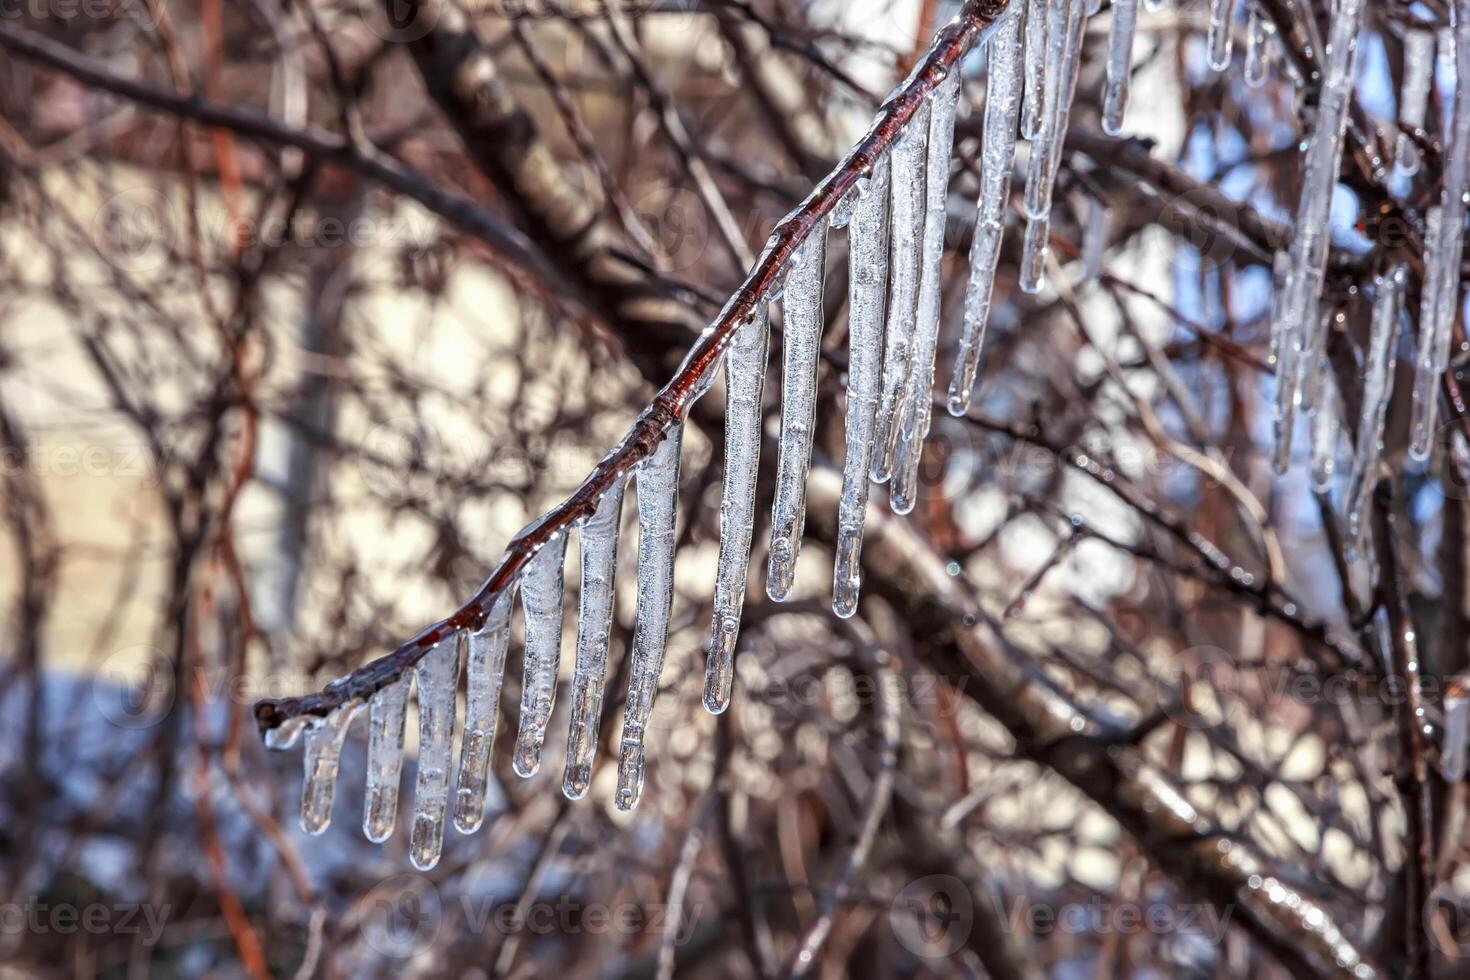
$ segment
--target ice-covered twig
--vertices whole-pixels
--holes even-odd
[[[721,313],[696,342],[678,371],[639,416],[625,437],[569,498],[511,541],[503,558],[474,596],[447,618],[431,625],[387,655],[369,663],[314,694],[294,698],[261,700],[254,707],[257,724],[263,735],[302,717],[324,717],[351,701],[365,699],[402,677],[437,643],[463,629],[476,629],[484,624],[497,598],[520,576],[530,558],[546,541],[594,515],[604,493],[652,453],[671,427],[685,415],[703,380],[723,357],[739,326],[751,318],[758,303],[769,300],[797,247],[826,220],[836,204],[887,153],[939,83],[1006,12],[1012,0],[968,0],[953,22],[943,28],[904,84],[879,108],[872,126],[812,194],[777,226],[767,249]]]

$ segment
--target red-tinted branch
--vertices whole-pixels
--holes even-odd
[[[679,370],[638,417],[620,445],[602,461],[567,500],[518,535],[509,545],[504,558],[474,596],[449,617],[427,628],[392,652],[310,696],[257,702],[254,710],[262,733],[302,715],[324,715],[349,701],[368,698],[417,663],[434,645],[461,630],[479,628],[497,599],[515,580],[532,556],[545,544],[594,512],[601,495],[654,450],[674,422],[684,417],[709,373],[715,368],[737,330],[776,287],[789,258],[812,231],[821,226],[837,202],[852,189],[894,143],[927,96],[1007,9],[1010,0],[969,0],[955,20],[938,33],[927,54],[896,93],[880,107],[872,127],[809,197],[778,225],[767,248],[748,277],[690,351]]]

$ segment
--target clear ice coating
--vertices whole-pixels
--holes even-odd
[[[1320,385],[1319,401],[1314,410],[1311,421],[1311,476],[1313,489],[1319,493],[1329,492],[1335,470],[1339,423],[1336,389],[1330,365],[1322,362],[1316,370]]]
[[[362,701],[353,701],[339,707],[324,717],[310,719],[304,723],[304,777],[300,816],[301,827],[307,834],[323,834],[330,822],[336,782],[342,746],[351,723],[362,706]]]
[[[579,529],[581,572],[581,585],[566,765],[562,791],[568,799],[579,799],[586,795],[590,785],[597,746],[614,608],[618,542],[625,481],[620,477],[602,496],[594,513]]]
[[[1210,0],[1207,38],[1209,66],[1216,71],[1224,71],[1230,66],[1232,47],[1232,32],[1236,0]]]
[[[1247,86],[1258,87],[1265,83],[1267,76],[1267,64],[1269,53],[1269,40],[1267,20],[1257,3],[1252,2],[1249,7],[1247,25],[1247,46],[1244,71],[1244,76]]]
[[[499,704],[508,650],[510,617],[514,605],[515,589],[513,585],[496,598],[481,629],[467,634],[466,703],[455,797],[454,825],[462,833],[472,833],[480,827],[484,819],[490,760],[497,728]]]
[[[1317,115],[1306,153],[1305,172],[1290,251],[1291,262],[1273,327],[1285,356],[1278,364],[1278,428],[1285,426],[1286,436],[1278,439],[1277,472],[1283,472],[1289,455],[1289,430],[1294,409],[1289,406],[1295,399],[1312,408],[1316,372],[1328,335],[1327,323],[1319,315],[1319,304],[1330,243],[1330,204],[1341,160],[1348,107],[1352,91],[1356,38],[1363,0],[1340,0],[1332,16],[1326,55],[1326,68]],[[1281,375],[1289,359],[1296,378]],[[1284,412],[1281,399],[1290,400]]]
[[[931,92],[925,186],[925,216],[923,228],[917,320],[906,379],[896,413],[897,438],[890,495],[891,505],[896,513],[908,513],[913,509],[916,499],[923,446],[931,424],[936,353],[941,317],[944,242],[950,161],[961,73],[953,71]]]
[[[817,376],[823,318],[826,228],[820,226],[798,245],[788,266],[784,296],[782,399],[779,451],[766,592],[775,601],[785,600],[792,586],[805,522],[806,479],[810,468],[815,420]]]
[[[1404,174],[1411,175],[1418,171],[1420,160],[1419,148],[1409,134],[1424,129],[1429,95],[1433,84],[1436,40],[1433,31],[1412,29],[1404,33],[1404,72],[1400,96],[1398,120],[1402,130],[1397,137],[1395,155],[1398,168]]]
[[[630,654],[628,688],[620,746],[616,807],[627,812],[637,806],[643,790],[645,770],[644,737],[652,712],[666,646],[673,592],[675,529],[683,423],[674,423],[663,440],[637,470],[636,485],[640,534],[637,568],[637,602],[633,644]]]
[[[727,400],[725,419],[726,435],[724,480],[720,513],[720,544],[703,702],[711,713],[722,713],[729,705],[733,684],[733,661],[747,584],[754,525],[755,500],[761,437],[761,409],[769,343],[769,306],[761,301],[750,320],[738,327],[725,360]],[[860,211],[864,205],[860,201],[853,211]],[[862,221],[855,213],[850,220]]]
[[[849,353],[843,484],[839,505],[832,607],[839,617],[851,617],[856,611],[861,581],[860,558],[873,450],[873,428],[880,395],[883,335],[884,293],[887,277],[889,162],[886,157],[879,159],[857,198],[849,227]],[[1016,17],[1007,18],[1014,40]],[[728,703],[728,685],[724,694]]]
[[[1275,395],[1273,405],[1273,470],[1279,474],[1285,473],[1289,465],[1291,445],[1295,420],[1297,392],[1297,362],[1301,355],[1301,337],[1288,330],[1288,325],[1281,316],[1281,307],[1292,273],[1292,255],[1286,251],[1277,251],[1273,257],[1273,287],[1271,299],[1271,352],[1270,359],[1275,375]]]
[[[1106,67],[1106,81],[1102,119],[1102,126],[1105,132],[1117,136],[1121,131],[1128,100],[1131,69],[1131,55],[1135,30],[1137,0],[1114,0],[1112,11],[1113,18],[1109,37]]]
[[[980,188],[975,232],[970,251],[969,275],[965,297],[963,331],[946,405],[952,415],[961,416],[968,412],[982,356],[1014,165],[1021,86],[1016,17],[1003,22],[989,40],[989,71],[982,142]]]
[[[1049,72],[1044,111],[1045,116],[1039,136],[1031,143],[1024,202],[1027,220],[1019,280],[1021,290],[1033,294],[1039,292],[1044,281],[1049,238],[1049,225],[1052,197],[1080,67],[1083,32],[1086,20],[1085,0],[1056,0],[1048,26],[1048,61],[1057,67]]]
[[[1366,525],[1363,519],[1373,482],[1376,478],[1386,416],[1392,390],[1399,330],[1406,278],[1406,268],[1401,262],[1386,276],[1377,277],[1368,348],[1365,356],[1364,379],[1356,443],[1346,500],[1348,539],[1352,550],[1356,552],[1363,541]]]
[[[1043,119],[1045,93],[1048,82],[1049,64],[1047,57],[1047,34],[1050,0],[1027,0],[1025,12],[1024,59],[1024,94],[1020,122],[1020,133],[1028,140],[1034,140],[1040,133]],[[1002,47],[993,39],[989,44],[990,70],[993,79],[995,73],[994,62]],[[997,28],[997,32],[1005,29],[1003,25]]]
[[[396,823],[404,743],[406,706],[412,675],[406,672],[373,695],[369,702],[369,732],[363,824],[363,831],[368,840],[380,844],[391,835]]]
[[[307,724],[307,719],[303,715],[286,720],[265,733],[264,741],[267,748],[273,750],[284,750],[292,748],[298,741]]]
[[[419,717],[420,740],[413,814],[410,837],[410,860],[416,869],[431,870],[438,862],[442,853],[445,817],[447,808],[460,660],[458,633],[440,642],[421,659],[415,668]]]
[[[1083,231],[1081,254],[1085,277],[1089,280],[1096,280],[1101,273],[1103,256],[1106,250],[1113,217],[1112,209],[1104,202],[1094,198],[1089,201],[1087,222]]]
[[[896,411],[908,371],[917,316],[920,258],[925,207],[925,182],[930,103],[926,100],[913,116],[891,151],[889,286],[881,400],[875,422],[875,447],[871,475],[874,482],[887,482],[891,476],[897,437]]]
[[[517,736],[512,760],[515,773],[528,778],[539,770],[546,731],[552,713],[560,664],[564,592],[564,569],[568,534],[558,533],[544,544],[530,559],[522,575],[521,596],[524,613],[525,644],[522,687]]]
[[[1444,702],[1445,721],[1441,754],[1441,772],[1446,782],[1457,783],[1464,779],[1466,771],[1467,753],[1467,741],[1470,737],[1470,699],[1464,695],[1452,693],[1446,696]]]
[[[1425,260],[1419,329],[1415,354],[1411,412],[1410,455],[1417,459],[1427,458],[1437,404],[1436,339],[1436,307],[1440,286],[1437,280],[1441,273],[1439,259],[1446,251],[1444,215],[1443,206],[1436,205],[1426,209]]]
[[[1421,460],[1428,457],[1435,430],[1438,398],[1438,380],[1448,367],[1454,325],[1460,305],[1460,267],[1463,250],[1467,191],[1470,187],[1470,98],[1460,86],[1454,99],[1439,208],[1439,227],[1426,244],[1424,283],[1412,405],[1410,455]],[[1453,42],[1457,80],[1470,79],[1470,0],[1455,0],[1453,11]]]

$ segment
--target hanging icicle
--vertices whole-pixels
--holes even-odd
[[[441,642],[420,660],[416,668],[416,684],[419,712],[419,754],[409,850],[411,863],[419,870],[429,870],[437,865],[442,852],[456,711],[456,698],[460,668],[459,635],[455,633]]]
[[[1090,281],[1097,279],[1101,274],[1103,257],[1108,246],[1113,214],[1112,209],[1103,201],[1093,198],[1088,201],[1087,218],[1081,245],[1081,256],[1085,278]]]
[[[1396,141],[1395,158],[1399,171],[1406,176],[1418,172],[1420,161],[1418,146],[1410,134],[1422,132],[1425,124],[1429,96],[1433,85],[1436,38],[1432,31],[1412,29],[1404,34],[1404,71],[1400,95],[1398,119],[1401,129]]]
[[[783,299],[784,320],[781,431],[767,583],[767,594],[775,601],[785,600],[792,589],[805,521],[806,480],[810,467],[815,421],[817,375],[823,317],[826,227],[814,231],[797,249],[788,271]]]
[[[869,489],[869,475],[873,453],[873,431],[880,394],[882,363],[884,296],[887,272],[889,161],[880,157],[871,176],[861,183],[848,228],[849,250],[849,353],[844,471],[839,507],[832,609],[844,619],[856,613],[860,586],[860,557]]]
[[[1247,27],[1247,46],[1244,70],[1245,83],[1252,88],[1263,86],[1267,77],[1267,64],[1270,53],[1270,36],[1268,32],[1268,19],[1262,12],[1258,3],[1252,2],[1249,7]]]
[[[1233,24],[1235,12],[1235,0],[1210,0],[1207,41],[1208,47],[1208,59],[1210,67],[1217,72],[1225,71],[1230,65],[1233,42]]]
[[[1360,549],[1366,530],[1365,514],[1373,482],[1376,478],[1388,405],[1392,394],[1401,313],[1407,268],[1401,262],[1386,276],[1377,276],[1369,343],[1365,357],[1364,378],[1356,445],[1347,495],[1347,536],[1351,548],[1355,553]]]
[[[1273,256],[1273,286],[1271,296],[1271,362],[1274,368],[1275,394],[1273,405],[1273,469],[1278,473],[1285,473],[1288,469],[1295,421],[1297,386],[1297,361],[1301,355],[1301,346],[1298,338],[1290,333],[1281,314],[1281,302],[1287,291],[1292,273],[1292,255],[1286,251],[1278,251]]]
[[[1051,64],[1048,60],[1047,34],[1050,6],[1056,0],[1028,0],[1025,11],[1024,58],[1024,85],[1023,104],[1020,117],[1020,133],[1028,140],[1035,140],[1040,134],[1044,117],[1045,93],[1050,82]],[[990,45],[991,71],[994,72],[994,60],[999,50],[998,43],[993,40]]]
[[[1106,84],[1102,120],[1103,130],[1113,136],[1121,133],[1128,99],[1131,74],[1131,60],[1136,18],[1136,0],[1113,0],[1113,18],[1109,36],[1106,69]]]
[[[369,736],[363,830],[368,840],[379,844],[388,839],[396,824],[404,746],[406,706],[412,674],[405,674],[375,694],[369,701]]]
[[[704,706],[713,713],[723,712],[729,705],[733,684],[733,661],[746,589],[754,526],[755,500],[761,437],[761,408],[769,344],[769,307],[759,302],[753,318],[739,328],[726,359],[726,442],[724,482],[720,514],[720,545],[709,650],[703,698]]]
[[[1315,126],[1307,147],[1304,177],[1290,253],[1291,258],[1273,328],[1284,356],[1277,366],[1277,472],[1283,472],[1289,461],[1290,428],[1297,399],[1311,411],[1317,365],[1323,361],[1328,333],[1326,321],[1319,316],[1319,305],[1330,242],[1330,204],[1340,164],[1352,88],[1356,40],[1363,0],[1340,0],[1332,17],[1326,54],[1326,70]],[[1294,371],[1284,372],[1287,360],[1293,362]]]
[[[1319,398],[1312,417],[1311,438],[1311,476],[1313,490],[1318,493],[1328,493],[1336,467],[1336,452],[1339,428],[1336,386],[1332,378],[1331,367],[1325,360],[1315,371],[1321,387]]]
[[[459,832],[468,834],[478,829],[484,820],[490,759],[497,727],[499,705],[509,642],[509,624],[516,591],[513,585],[496,599],[481,629],[467,634],[466,704],[456,788],[454,823]]]
[[[683,424],[674,423],[653,453],[639,466],[636,479],[636,494],[639,516],[639,542],[637,568],[637,606],[632,650],[629,655],[629,678],[620,749],[616,806],[625,811],[635,808],[641,797],[645,778],[645,734],[654,704],[666,646],[673,592],[675,530]]]
[[[1000,26],[989,44],[989,75],[985,109],[981,169],[981,186],[977,204],[976,228],[970,252],[970,267],[965,299],[963,333],[947,403],[948,410],[957,417],[968,412],[982,356],[1013,171],[1020,97],[1020,84],[1015,17]]]
[[[304,777],[300,816],[301,827],[306,833],[315,835],[324,832],[330,823],[342,745],[352,721],[363,706],[360,701],[353,701],[338,708],[324,718],[314,718],[304,724]]]
[[[1022,290],[1033,294],[1039,292],[1044,282],[1049,243],[1052,197],[1080,66],[1083,29],[1085,25],[1085,0],[1056,0],[1048,27],[1048,50],[1057,68],[1049,73],[1044,122],[1038,138],[1031,143],[1028,163],[1025,202],[1027,219],[1019,283]]]
[[[893,148],[891,173],[889,285],[881,399],[874,430],[875,448],[871,475],[874,482],[885,483],[891,478],[896,442],[896,412],[908,370],[917,316],[920,258],[925,208],[925,182],[930,104],[926,99]]]
[[[543,745],[554,702],[559,671],[564,599],[564,568],[568,537],[557,533],[529,562],[521,584],[521,596],[524,613],[525,647],[519,724],[512,762],[516,774],[528,778],[539,770]]]
[[[916,328],[895,425],[896,443],[890,495],[891,508],[897,513],[908,513],[914,508],[918,490],[919,467],[932,416],[935,363],[941,314],[943,260],[949,174],[960,74],[955,70],[931,92],[925,185],[926,204],[923,230]]]
[[[1412,408],[1410,454],[1420,460],[1428,458],[1434,434],[1438,401],[1438,379],[1448,368],[1453,330],[1460,308],[1460,273],[1466,214],[1466,193],[1470,185],[1470,98],[1461,87],[1456,93],[1451,121],[1439,207],[1438,229],[1431,229],[1425,252],[1425,268]],[[1454,0],[1453,46],[1457,80],[1470,79],[1470,0]]]
[[[579,529],[581,583],[567,753],[563,784],[564,796],[574,800],[585,796],[590,786],[598,739],[614,606],[618,540],[625,482],[621,478],[602,497],[595,512]]]

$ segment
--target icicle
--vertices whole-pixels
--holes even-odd
[[[264,742],[267,748],[273,750],[284,750],[292,748],[297,742],[307,725],[307,719],[304,715],[288,719],[265,733]]]
[[[1020,90],[1019,63],[1016,34],[1017,26],[1013,18],[998,27],[989,44],[989,74],[986,101],[981,166],[981,185],[977,205],[976,227],[970,253],[970,268],[964,308],[964,329],[947,403],[950,413],[959,417],[968,412],[981,359],[1013,172]]]
[[[1339,426],[1336,387],[1332,377],[1331,368],[1324,357],[1315,371],[1322,389],[1311,422],[1311,472],[1313,489],[1319,493],[1327,493],[1330,489],[1336,462],[1336,450]]]
[[[941,317],[943,260],[949,174],[960,74],[956,69],[932,91],[925,184],[926,205],[921,262],[917,322],[907,378],[897,415],[898,435],[890,500],[895,513],[909,513],[915,505],[922,449],[931,424],[936,351]]]
[[[1235,0],[1210,0],[1208,28],[1208,59],[1210,67],[1217,72],[1226,70],[1230,64],[1233,38],[1232,31],[1235,9]]]
[[[1440,84],[1451,92],[1457,92],[1459,88],[1459,74],[1456,58],[1457,54],[1454,29],[1450,25],[1436,29],[1436,60],[1435,75],[1442,80]],[[1450,121],[1446,117],[1440,121],[1444,127],[1443,134],[1447,141],[1449,133]]]
[[[1044,98],[1050,72],[1047,45],[1047,34],[1050,0],[1028,0],[1025,12],[1024,67],[1024,95],[1020,121],[1021,133],[1028,140],[1035,140],[1041,132],[1044,116]],[[997,57],[1016,43],[1013,39],[1009,46],[1002,46],[997,38],[1007,28],[1002,24],[988,47],[991,77],[995,78]],[[993,97],[987,92],[987,117],[989,113],[989,99]]]
[[[631,810],[639,803],[644,783],[644,735],[652,712],[666,645],[673,594],[674,552],[682,423],[674,423],[655,451],[638,467],[636,488],[640,535],[637,570],[637,608],[619,761],[618,784],[615,802],[619,810]]]
[[[435,646],[416,665],[416,676],[420,738],[413,816],[410,838],[410,861],[418,870],[430,870],[437,864],[442,853],[445,811],[447,807],[460,660],[459,635],[455,634]]]
[[[1247,33],[1247,48],[1245,61],[1244,76],[1246,84],[1251,87],[1259,87],[1265,83],[1267,76],[1267,62],[1269,55],[1269,38],[1266,19],[1257,3],[1252,2],[1248,12]]]
[[[849,355],[843,486],[839,505],[832,607],[839,617],[851,617],[856,611],[860,586],[860,556],[873,451],[873,429],[881,385],[884,301],[887,266],[889,162],[881,157],[858,198],[849,229]],[[1001,25],[1000,34],[1015,39],[1017,18],[1011,16]]]
[[[1404,36],[1404,68],[1399,107],[1399,121],[1401,128],[1416,133],[1424,128],[1429,95],[1432,88],[1435,57],[1435,33],[1427,30],[1408,30]],[[1420,164],[1420,156],[1417,145],[1407,132],[1400,132],[1396,140],[1395,158],[1401,173],[1411,175],[1417,172]]]
[[[499,704],[509,643],[509,624],[515,596],[515,584],[495,598],[482,629],[467,635],[466,704],[456,788],[454,823],[457,830],[467,834],[477,830],[483,822],[490,760],[497,728]]]
[[[392,834],[396,821],[404,743],[406,704],[412,675],[406,672],[400,678],[378,691],[369,701],[369,735],[363,825],[364,834],[371,842],[382,843]]]
[[[1347,533],[1350,549],[1356,552],[1363,542],[1366,525],[1363,520],[1372,483],[1376,480],[1384,426],[1392,390],[1400,319],[1406,276],[1406,267],[1399,263],[1387,277],[1379,276],[1375,282],[1376,291],[1368,349],[1365,356],[1364,383],[1353,463],[1347,496]]]
[[[1332,19],[1326,55],[1326,69],[1315,127],[1307,148],[1304,177],[1291,248],[1291,266],[1273,330],[1279,332],[1282,348],[1291,352],[1297,375],[1295,396],[1310,410],[1315,382],[1308,384],[1324,351],[1328,334],[1326,321],[1317,314],[1330,241],[1330,205],[1340,163],[1349,102],[1352,91],[1356,36],[1363,0],[1340,0]],[[1286,464],[1290,432],[1278,439],[1277,472]],[[1278,409],[1292,383],[1290,378],[1278,378]],[[1278,412],[1277,423],[1289,427],[1289,412]]]
[[[1292,274],[1292,261],[1290,252],[1280,251],[1273,255],[1273,289],[1271,299],[1271,360],[1275,373],[1275,397],[1273,407],[1273,470],[1283,475],[1289,467],[1291,444],[1295,422],[1297,394],[1297,363],[1301,355],[1302,337],[1281,315],[1281,309]]]
[[[539,770],[543,745],[554,703],[560,663],[564,592],[564,567],[568,536],[559,532],[530,559],[523,574],[521,593],[524,615],[525,643],[522,687],[517,737],[512,760],[515,772],[522,777],[532,776]]]
[[[1425,269],[1412,411],[1410,455],[1420,460],[1428,458],[1436,424],[1439,376],[1448,368],[1453,330],[1460,306],[1460,271],[1464,238],[1467,190],[1470,186],[1470,96],[1465,88],[1459,88],[1454,99],[1439,208],[1438,228],[1432,231],[1425,252]],[[1454,43],[1457,80],[1470,79],[1470,0],[1456,0],[1454,7]]]
[[[1467,741],[1470,737],[1470,701],[1464,688],[1459,683],[1453,683],[1447,692],[1444,702],[1445,723],[1441,753],[1441,772],[1446,782],[1455,783],[1465,779],[1467,752]]]
[[[1023,236],[1023,252],[1018,277],[1018,285],[1025,292],[1033,295],[1039,293],[1045,281],[1046,263],[1049,252],[1049,220],[1045,218],[1027,218]]]
[[[1033,294],[1039,292],[1044,280],[1049,233],[1049,220],[1053,191],[1068,123],[1080,65],[1085,12],[1083,0],[1057,0],[1048,30],[1049,59],[1058,66],[1050,75],[1056,83],[1047,90],[1046,116],[1039,137],[1031,143],[1028,164],[1025,203],[1027,221],[1019,283],[1022,290]]]
[[[722,713],[728,706],[733,685],[733,661],[747,582],[753,529],[761,433],[761,408],[769,342],[769,307],[761,302],[751,320],[740,327],[730,347],[725,364],[727,389],[725,467],[720,519],[720,549],[703,702],[711,713]]]
[[[615,578],[624,482],[620,477],[603,495],[593,516],[580,527],[581,586],[566,765],[563,784],[564,796],[575,800],[585,796],[590,785],[597,746],[615,595]]]
[[[1070,97],[1075,88],[1075,73],[1080,57],[1080,40],[1084,17],[1083,0],[1055,0],[1051,7],[1047,39],[1048,63],[1056,67],[1048,75],[1041,130],[1031,144],[1024,201],[1026,215],[1035,218],[1044,218],[1049,214],[1055,174],[1054,161],[1059,159],[1059,145],[1064,137],[1070,105]]]
[[[1109,38],[1106,69],[1106,83],[1102,121],[1104,131],[1113,135],[1120,134],[1128,100],[1131,69],[1131,60],[1136,18],[1136,0],[1113,0],[1113,18]]]
[[[783,305],[784,316],[781,430],[767,582],[767,594],[775,601],[785,600],[792,586],[805,522],[805,485],[810,466],[815,420],[817,374],[823,317],[826,228],[815,228],[794,252],[787,274]]]
[[[1089,204],[1087,224],[1084,229],[1081,253],[1085,277],[1089,280],[1097,279],[1101,271],[1102,260],[1107,246],[1112,220],[1112,210],[1100,200],[1092,199]]]
[[[891,475],[897,434],[895,414],[908,368],[917,312],[920,249],[925,206],[925,173],[930,106],[927,100],[913,116],[892,150],[889,279],[882,397],[875,423],[875,448],[871,475],[874,482],[887,482]]]
[[[336,781],[342,745],[352,721],[362,706],[361,701],[352,701],[334,710],[326,716],[304,722],[304,777],[299,824],[306,833],[314,835],[324,833],[330,822]]]

